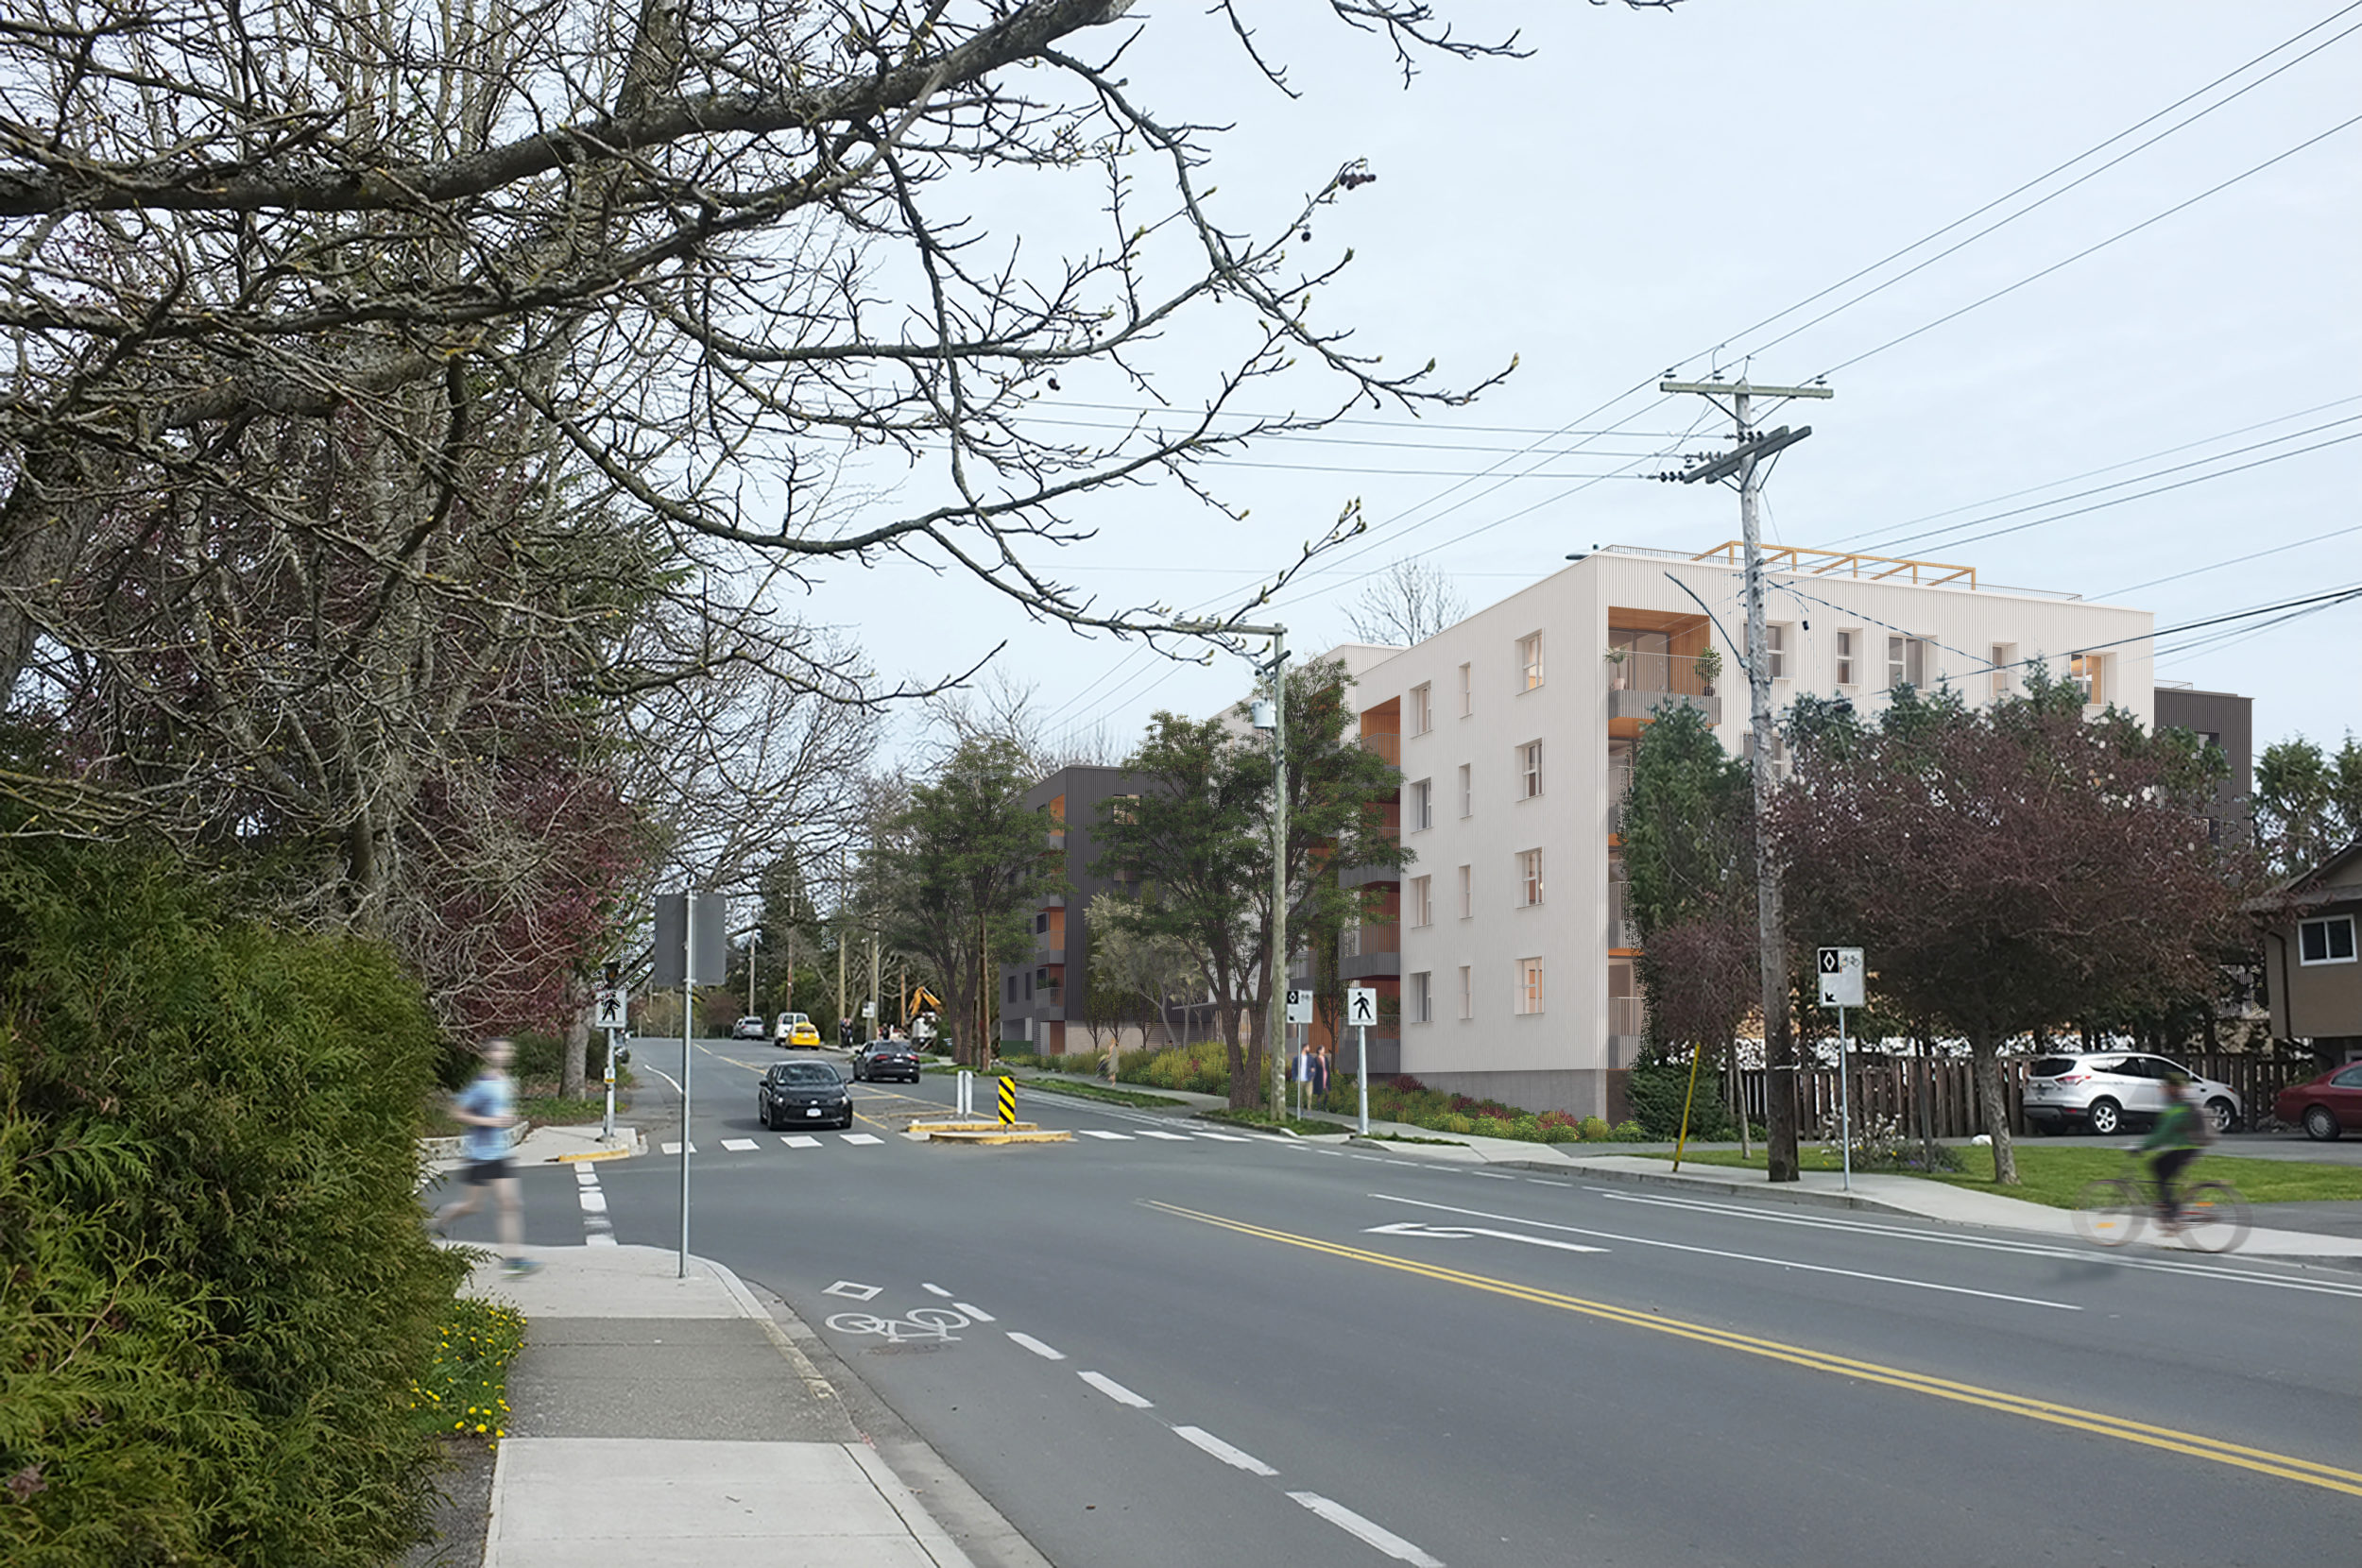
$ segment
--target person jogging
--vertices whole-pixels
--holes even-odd
[[[2180,1176],[2212,1140],[2212,1129],[2186,1079],[2180,1073],[2168,1073],[2165,1078],[2168,1105],[2147,1138],[2138,1147],[2139,1151],[2158,1150],[2150,1163],[2159,1194],[2158,1217],[2161,1224],[2169,1232],[2179,1228],[2181,1206],[2176,1184]]]
[[[514,1056],[513,1041],[496,1037],[484,1043],[480,1074],[454,1098],[454,1115],[468,1130],[462,1136],[463,1180],[470,1189],[468,1197],[436,1212],[435,1227],[447,1234],[450,1223],[481,1208],[487,1189],[491,1188],[498,1202],[498,1228],[506,1276],[517,1277],[537,1272],[540,1266],[522,1254],[522,1200],[510,1152],[511,1133],[517,1122],[514,1083],[509,1071]]]

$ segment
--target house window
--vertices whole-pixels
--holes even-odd
[[[1472,966],[1463,965],[1458,969],[1459,986],[1459,1017],[1463,1020],[1472,1018]]]
[[[1459,916],[1463,920],[1471,917],[1472,912],[1471,893],[1471,866],[1464,864],[1458,867],[1459,905]]]
[[[2348,963],[2356,963],[2356,942],[2354,921],[2353,915],[2342,915],[2302,921],[2299,926],[2300,963],[2303,965]]]
[[[2012,689],[2012,668],[2016,659],[2014,643],[1993,643],[1990,649],[1990,692],[1992,699],[1998,701],[2008,696]]]
[[[1789,641],[1787,625],[1778,623],[1769,623],[1765,627],[1768,678],[1776,680],[1787,678],[1786,656]]]
[[[1543,634],[1538,631],[1517,640],[1517,657],[1521,673],[1522,690],[1531,690],[1542,685],[1544,678],[1543,649]]]
[[[1472,793],[1472,765],[1463,763],[1458,770],[1458,778],[1460,797],[1460,816],[1464,819],[1473,816]]]
[[[1518,759],[1521,792],[1520,798],[1533,798],[1543,793],[1543,742],[1537,740],[1521,745],[1518,749]]]
[[[1430,1022],[1432,1017],[1430,972],[1415,972],[1411,975],[1410,1000],[1411,1021],[1422,1024]]]
[[[1919,690],[1926,685],[1926,642],[1922,639],[1900,635],[1890,635],[1887,639],[1887,687],[1889,691],[1906,685]]]
[[[1408,924],[1414,927],[1425,927],[1431,924],[1430,877],[1421,876],[1409,879]]]
[[[1461,716],[1465,717],[1472,713],[1472,664],[1463,662],[1458,669]]]
[[[1429,733],[1432,728],[1431,684],[1424,683],[1410,690],[1412,733],[1415,735]]]
[[[1530,907],[1541,904],[1544,900],[1543,851],[1539,848],[1519,852],[1516,858],[1522,906]]]
[[[2104,679],[2105,656],[2095,654],[2078,654],[2070,658],[2068,680],[2081,690],[2083,702],[2088,705],[2099,705],[2106,701]]]
[[[1859,632],[1853,630],[1840,629],[1835,634],[1835,684],[1840,688],[1857,685],[1857,664]]]
[[[1432,781],[1422,779],[1411,785],[1411,831],[1426,830],[1432,827]]]
[[[1544,962],[1539,956],[1516,960],[1516,1013],[1522,1015],[1544,1013]]]

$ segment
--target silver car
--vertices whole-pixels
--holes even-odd
[[[2229,1085],[2199,1076],[2180,1064],[2157,1055],[2118,1050],[2037,1057],[2030,1065],[2023,1097],[2028,1123],[2039,1133],[2058,1133],[2079,1125],[2098,1135],[2113,1135],[2131,1127],[2151,1125],[2169,1105],[2165,1079],[2170,1073],[2182,1075],[2217,1132],[2234,1131],[2244,1119],[2241,1099]]]

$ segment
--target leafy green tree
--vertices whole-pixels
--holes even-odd
[[[1108,891],[1095,895],[1088,909],[1089,959],[1094,983],[1141,1004],[1161,1023],[1168,1044],[1178,1043],[1172,1020],[1172,1008],[1185,999],[1199,972],[1187,948],[1174,937],[1139,931],[1124,917],[1128,901]]]
[[[2254,812],[2259,844],[2274,875],[2284,879],[2299,876],[2362,836],[2362,746],[2350,732],[2334,758],[2316,742],[2300,735],[2266,747],[2254,769]]]
[[[989,966],[1029,950],[1031,910],[1063,886],[1060,860],[1048,846],[1046,820],[1022,803],[1031,775],[1023,751],[1004,741],[971,739],[958,743],[928,780],[912,785],[908,806],[885,823],[877,844],[873,869],[880,923],[886,941],[946,978],[951,990],[946,997],[967,1022],[953,1044],[959,1062],[981,1065],[988,1057]]]

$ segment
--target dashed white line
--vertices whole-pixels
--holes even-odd
[[[1262,1476],[1275,1476],[1279,1473],[1256,1457],[1198,1427],[1184,1425],[1171,1428],[1177,1436],[1224,1463],[1248,1473]]]
[[[781,1140],[786,1147],[793,1149],[815,1149],[820,1147],[820,1141],[815,1137],[806,1134],[785,1135]]]
[[[1085,1371],[1078,1373],[1082,1380],[1118,1403],[1136,1408],[1145,1409],[1154,1407],[1152,1402],[1099,1372],[1090,1371]]]
[[[727,1151],[751,1151],[758,1148],[757,1140],[746,1138],[728,1138],[723,1140],[721,1147]]]
[[[975,1321],[987,1323],[998,1321],[993,1316],[969,1303],[955,1301],[953,1306]]]
[[[603,1190],[594,1185],[578,1187],[578,1203],[584,1213],[604,1215],[608,1208]]]
[[[849,1132],[844,1134],[841,1141],[847,1144],[866,1146],[881,1145],[883,1141],[881,1137],[869,1133]]]
[[[1565,1188],[1570,1187],[1574,1185],[1572,1182],[1528,1176],[1522,1179],[1530,1184]]]
[[[952,1292],[935,1284],[922,1282],[922,1288],[929,1293],[939,1298],[949,1299],[952,1296]]]
[[[1207,1132],[1200,1132],[1193,1133],[1196,1137],[1214,1141],[1240,1142],[1243,1143],[1253,1141],[1249,1136]]]
[[[1325,1496],[1310,1491],[1291,1491],[1287,1495],[1309,1510],[1351,1534],[1388,1556],[1419,1568],[1446,1568],[1441,1561],[1419,1547]]]
[[[1111,1131],[1095,1129],[1081,1129],[1082,1135],[1096,1139],[1110,1141],[1133,1141],[1133,1135]]]
[[[1508,1180],[1515,1180],[1517,1178],[1506,1173],[1498,1173],[1481,1170],[1469,1169],[1463,1172],[1468,1175],[1486,1179]]]
[[[1006,1336],[1017,1344],[1048,1360],[1058,1361],[1066,1359],[1065,1354],[1022,1332],[1009,1331]]]

